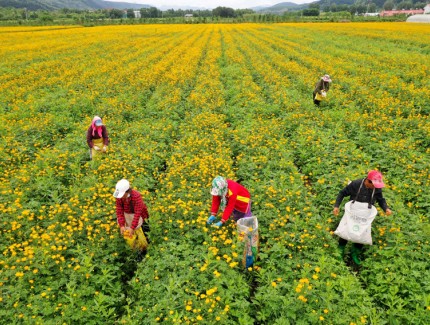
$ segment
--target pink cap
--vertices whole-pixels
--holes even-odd
[[[327,74],[325,75],[321,78],[323,81],[331,83],[332,81],[329,75]]]
[[[369,172],[367,178],[371,181],[375,188],[383,188],[385,185],[382,180],[382,175],[379,171],[375,170],[373,170]]]

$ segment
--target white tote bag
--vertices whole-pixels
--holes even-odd
[[[350,201],[345,204],[345,212],[335,232],[333,233],[344,239],[356,243],[372,245],[371,228],[372,223],[377,214],[377,210],[372,204],[370,209],[369,207],[369,203],[357,202]]]

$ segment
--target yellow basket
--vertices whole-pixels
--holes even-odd
[[[148,241],[147,241],[146,237],[141,228],[138,228],[132,237],[129,236],[129,232],[126,230],[124,233],[124,238],[128,246],[129,246],[134,250],[138,250],[142,251],[147,249],[148,245]]]

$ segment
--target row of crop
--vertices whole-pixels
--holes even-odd
[[[206,227],[210,201],[210,182],[217,173],[233,178],[231,151],[228,144],[229,130],[223,119],[223,115],[213,114],[212,109],[218,107],[223,94],[223,87],[219,80],[216,63],[220,54],[220,37],[218,28],[214,28],[208,42],[202,50],[205,54],[205,58],[201,65],[201,70],[194,89],[187,98],[187,106],[190,110],[184,114],[183,124],[178,130],[178,140],[173,144],[171,157],[166,164],[166,171],[159,180],[160,184],[159,194],[154,203],[154,212],[151,225],[154,236],[153,245],[146,259],[140,264],[135,277],[142,285],[133,287],[128,308],[129,312],[122,320],[132,323],[153,323],[157,322],[174,323],[214,323],[219,321],[226,324],[249,324],[249,288],[244,278],[238,271],[235,232],[234,227],[227,226],[220,230]]]

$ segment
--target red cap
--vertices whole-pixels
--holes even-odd
[[[371,181],[375,188],[383,188],[385,185],[382,180],[382,175],[379,171],[375,170],[373,170],[369,172],[367,178]]]

